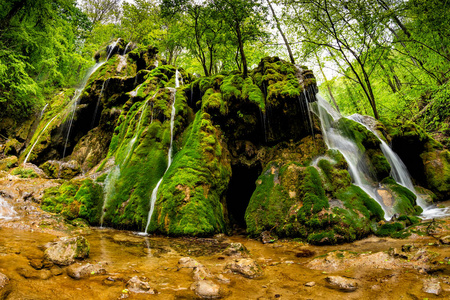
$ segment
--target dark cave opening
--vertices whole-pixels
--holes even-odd
[[[260,165],[251,167],[240,165],[232,165],[232,176],[229,185],[227,195],[227,201],[228,217],[232,227],[246,228],[245,213],[251,197],[256,187],[256,181],[263,170]]]

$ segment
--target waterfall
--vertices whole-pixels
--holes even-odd
[[[58,115],[56,115],[50,120],[39,134],[29,151],[23,163],[24,164],[26,164],[35,146],[38,142],[40,138],[47,128]]]
[[[115,183],[120,176],[120,169],[119,165],[116,165],[108,175],[105,180],[104,187],[104,200],[101,213],[100,223],[100,227],[103,227],[103,223],[105,214],[106,206],[108,201],[107,201],[111,196],[115,194],[116,190],[115,189]]]
[[[334,110],[329,103],[318,94],[316,95],[317,105],[313,111],[320,119],[324,141],[327,145],[329,149],[336,149],[340,151],[346,160],[349,167],[349,172],[356,186],[358,186],[368,194],[368,195],[379,203],[383,209],[385,214],[384,216],[388,221],[393,215],[392,210],[386,206],[380,197],[375,193],[375,189],[366,176],[371,173],[369,167],[361,158],[363,155],[355,143],[351,140],[343,136],[337,129],[333,128],[333,123],[343,117],[338,112]]]
[[[126,55],[127,51],[128,48],[131,43],[130,41],[128,44],[127,42],[127,44],[124,51],[122,55]]]
[[[391,175],[397,183],[407,188],[416,195],[416,200],[417,204],[423,209],[423,213],[420,215],[424,219],[430,219],[438,217],[448,216],[450,213],[449,208],[437,208],[436,206],[427,204],[426,202],[415,189],[408,171],[407,168],[401,159],[389,146],[379,135],[377,131],[372,128],[365,120],[364,117],[358,114],[355,114],[348,117],[350,119],[354,121],[359,123],[372,132],[381,142],[380,147],[384,155],[388,161],[391,167]]]
[[[171,90],[173,93],[173,99],[171,112],[170,127],[170,144],[168,154],[168,164],[166,169],[163,175],[153,190],[151,195],[150,204],[150,208],[148,216],[147,222],[144,233],[146,234],[148,230],[151,220],[153,213],[159,187],[163,179],[164,175],[167,171],[172,163],[173,139],[174,120],[175,116],[176,89],[179,87],[179,78],[180,74],[177,68],[175,75],[175,89],[171,88]]]
[[[14,218],[16,215],[17,214],[12,206],[1,196],[0,197],[0,219],[6,220],[10,220]]]
[[[95,124],[95,120],[97,115],[98,109],[100,104],[104,89],[107,87],[110,77],[103,82],[100,94],[98,98],[94,112],[92,121],[91,128],[93,128]]]

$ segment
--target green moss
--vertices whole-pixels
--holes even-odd
[[[21,178],[37,178],[39,177],[37,173],[31,168],[18,167],[18,168],[13,169],[11,173],[13,175],[19,176]]]
[[[387,223],[383,225],[377,230],[376,234],[379,236],[390,236],[394,235],[398,232],[403,230],[405,228],[403,224],[399,222],[395,222],[393,223]]]
[[[78,218],[82,218],[89,222],[91,225],[95,225],[99,223],[103,201],[103,191],[101,187],[90,179],[83,180],[66,181],[61,186],[49,188],[45,190],[41,206],[43,210],[63,215],[66,218],[70,220]]]

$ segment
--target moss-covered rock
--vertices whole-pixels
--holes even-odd
[[[313,244],[330,244],[354,240],[367,235],[372,232],[372,226],[384,217],[384,212],[378,203],[367,195],[359,188],[351,184],[351,180],[341,155],[332,149],[324,158],[319,160],[317,168],[310,166],[303,166],[298,162],[292,162],[284,163],[283,160],[269,163],[262,175],[258,178],[257,187],[251,199],[246,212],[247,232],[252,235],[257,235],[266,230],[271,230],[280,236],[301,237]]]
[[[0,160],[0,171],[6,171],[10,169],[10,168],[17,167],[18,162],[18,158],[15,156],[10,156]]]
[[[66,181],[60,186],[48,188],[45,192],[42,201],[42,209],[51,212],[60,214],[70,220],[82,218],[88,221],[91,225],[95,225],[99,224],[101,213],[101,209],[103,202],[103,191],[100,185],[89,179],[82,180],[78,180]]]

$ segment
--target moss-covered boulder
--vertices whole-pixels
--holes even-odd
[[[45,190],[42,200],[42,209],[51,212],[60,214],[70,220],[82,218],[88,221],[91,225],[95,225],[99,224],[101,214],[101,210],[103,202],[103,190],[99,184],[90,179],[85,179],[83,180],[79,180],[65,181],[62,185]]]
[[[251,199],[246,212],[247,232],[252,235],[257,235],[266,230],[273,230],[278,236],[301,237],[313,244],[330,244],[351,241],[367,235],[372,232],[372,226],[384,217],[384,213],[379,204],[358,187],[351,184],[351,179],[340,154],[333,150],[317,162],[317,167],[311,166],[305,166],[298,162],[281,163],[276,161],[269,163],[262,175],[258,178],[257,187]]]
[[[18,159],[16,156],[10,156],[0,160],[0,170],[3,171],[9,170],[10,168],[17,167]]]
[[[164,176],[158,195],[154,214],[149,230],[172,235],[204,235],[227,231],[225,215],[226,209],[225,193],[231,176],[231,169],[228,151],[223,141],[223,133],[211,124],[210,116],[206,113],[198,112],[181,149],[174,158],[174,162]]]
[[[408,215],[417,215],[422,213],[422,208],[417,205],[416,199],[416,195],[411,191],[395,182],[396,181],[389,176],[382,181],[380,186],[376,192],[382,200],[385,206],[390,212],[391,215],[395,214]]]

